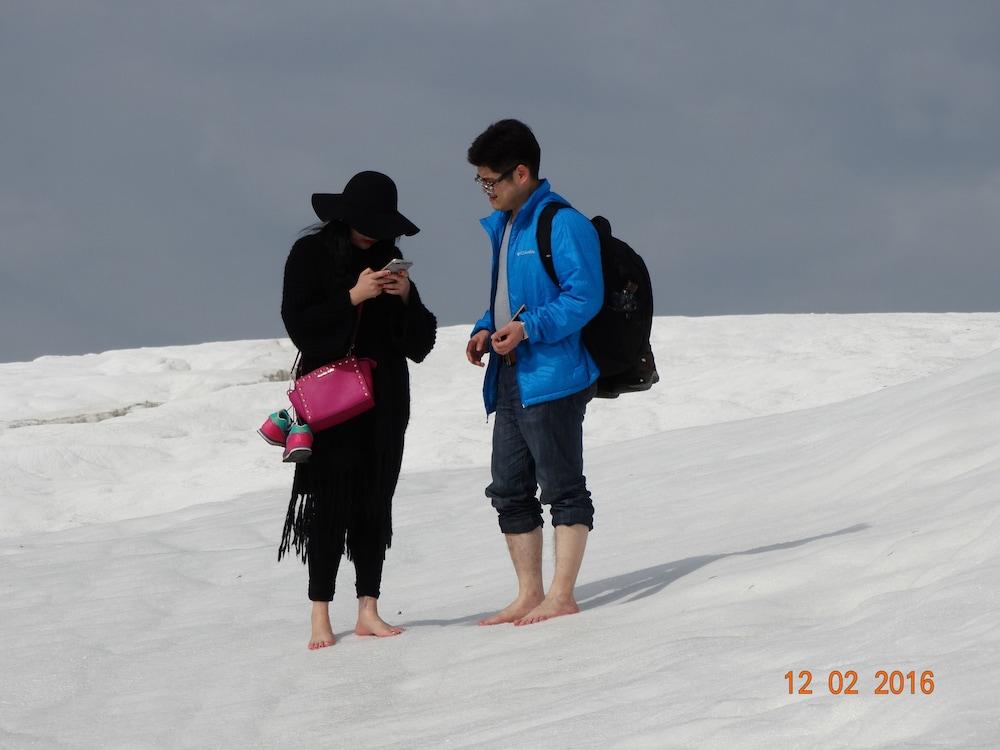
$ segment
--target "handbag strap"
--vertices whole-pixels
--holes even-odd
[[[357,335],[359,330],[364,304],[363,300],[358,306],[357,314],[353,333],[352,334],[351,343],[348,352],[348,356],[352,355],[354,351]]]
[[[350,346],[347,353],[347,357],[353,355],[363,310],[364,300],[358,306],[354,329],[352,334]],[[296,378],[297,369],[300,363],[302,354],[301,350],[297,350],[297,353],[290,371],[290,388],[294,387],[294,382]]]

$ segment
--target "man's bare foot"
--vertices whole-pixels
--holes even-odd
[[[491,617],[479,621],[479,626],[487,626],[514,622],[524,617],[544,601],[544,597],[540,592],[537,596],[519,596],[516,600],[499,612]]]
[[[547,597],[539,605],[520,618],[514,621],[515,626],[522,626],[536,623],[560,616],[579,613],[579,606],[572,597],[565,598]]]
[[[314,602],[311,615],[312,633],[310,641],[308,645],[309,650],[316,650],[334,645],[336,641],[329,618],[329,602]]]
[[[404,632],[403,628],[388,624],[379,615],[377,609],[377,600],[372,597],[359,597],[358,619],[354,633],[359,636],[392,637]]]

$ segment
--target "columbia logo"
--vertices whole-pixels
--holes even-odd
[[[521,249],[516,252],[516,256],[523,256],[537,254],[537,249]]]

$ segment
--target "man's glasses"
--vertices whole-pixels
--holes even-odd
[[[518,165],[515,165],[497,177],[492,179],[487,179],[480,176],[476,175],[474,179],[475,183],[478,184],[484,193],[491,197],[495,195],[495,189],[496,185],[511,176]]]

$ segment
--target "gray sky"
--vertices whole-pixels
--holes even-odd
[[[658,315],[698,315],[781,312],[1000,311],[1000,2],[361,2],[60,2],[5,0],[0,18],[0,361],[128,347],[284,336],[279,311],[283,262],[299,230],[315,221],[308,200],[313,191],[339,192],[352,173],[366,168],[388,172],[399,185],[401,208],[423,231],[402,244],[424,296],[443,324],[471,323],[488,304],[488,245],[476,219],[489,211],[464,157],[469,142],[491,122],[512,115],[531,125],[542,146],[542,175],[586,214],[603,213],[651,267]]]

